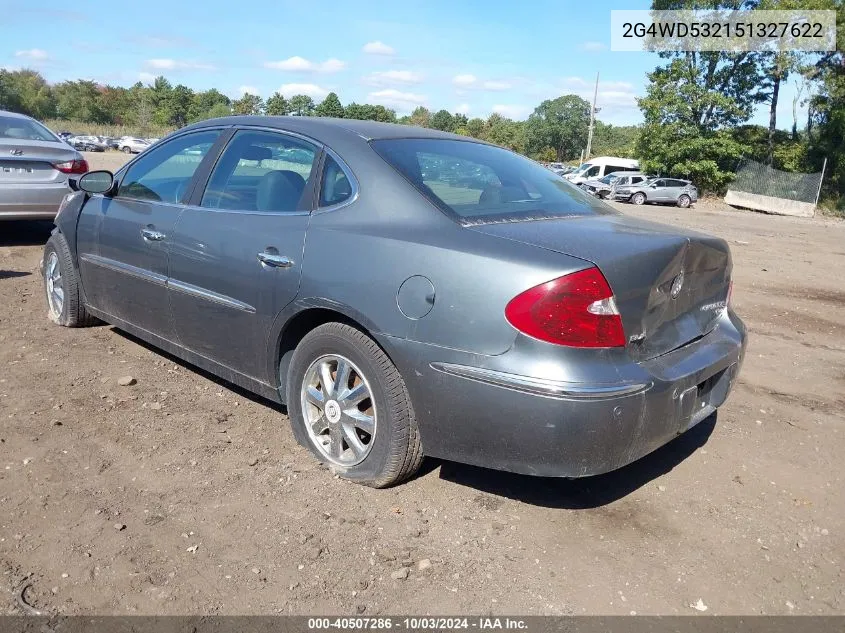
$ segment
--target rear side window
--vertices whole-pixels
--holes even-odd
[[[147,151],[133,164],[121,180],[117,196],[156,202],[176,203],[181,202],[188,193],[188,186],[203,159],[219,136],[220,131],[212,130],[190,134],[174,139]]]
[[[321,188],[319,206],[324,207],[342,203],[350,198],[353,194],[352,185],[348,176],[338,163],[328,154],[324,165]]]
[[[398,171],[425,197],[455,219],[463,223],[479,223],[550,217],[559,217],[616,213],[612,209],[537,163],[505,149],[477,142],[446,139],[383,139],[370,142],[374,149],[383,159]]]
[[[284,134],[258,131],[242,130],[234,135],[215,165],[201,202],[202,207],[249,211],[292,212],[300,210],[311,178],[311,174],[318,151],[316,147],[306,142]]]

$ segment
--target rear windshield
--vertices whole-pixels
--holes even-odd
[[[537,163],[508,150],[476,142],[442,139],[385,139],[372,141],[372,145],[378,154],[410,181],[419,192],[440,208],[465,224],[500,222],[615,213],[611,208]]]
[[[22,140],[30,140],[56,142],[61,142],[56,136],[45,127],[35,121],[23,118],[4,116],[0,116],[0,138]]]

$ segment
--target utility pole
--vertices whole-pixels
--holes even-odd
[[[584,158],[582,162],[588,161],[590,157],[594,126],[595,120],[597,95],[599,79],[599,74],[597,71],[597,75],[594,93],[594,97],[591,108],[590,117],[590,121],[588,129],[588,139]]]

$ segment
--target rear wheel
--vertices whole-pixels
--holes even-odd
[[[402,377],[382,349],[364,333],[346,324],[328,323],[314,329],[305,336],[295,350],[291,361],[286,389],[289,418],[297,440],[342,477],[373,487],[387,487],[410,477],[420,466],[422,459],[421,444],[412,406]]]
[[[634,194],[631,198],[632,203],[636,205],[643,205],[646,200],[646,195],[641,192],[639,192]]]
[[[78,273],[74,266],[66,239],[60,232],[50,237],[45,246],[42,265],[49,318],[56,324],[67,327],[81,327],[95,324],[97,320],[86,311],[82,298],[82,292]]]
[[[679,197],[677,203],[678,207],[683,208],[688,208],[691,203],[691,199],[688,195],[684,194]]]

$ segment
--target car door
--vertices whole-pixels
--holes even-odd
[[[649,187],[647,196],[649,201],[658,202],[663,202],[665,199],[665,195],[666,187],[664,179],[657,179]]]
[[[205,186],[198,186],[175,231],[170,257],[169,295],[176,331],[181,345],[244,375],[266,381],[266,345],[271,324],[282,308],[295,298],[299,285],[305,237],[315,193],[316,167],[321,150],[317,144],[294,135],[276,131],[245,128],[234,133],[210,173]]]
[[[665,202],[676,202],[680,196],[685,186],[685,182],[675,179],[669,179],[667,182]]]
[[[80,244],[80,269],[88,303],[111,316],[170,340],[174,340],[166,287],[168,272],[168,252],[179,215],[193,187],[195,173],[220,135],[221,130],[204,130],[175,137],[133,161],[126,170],[117,176],[117,191],[113,196],[93,195],[83,209],[80,223],[95,239]]]

